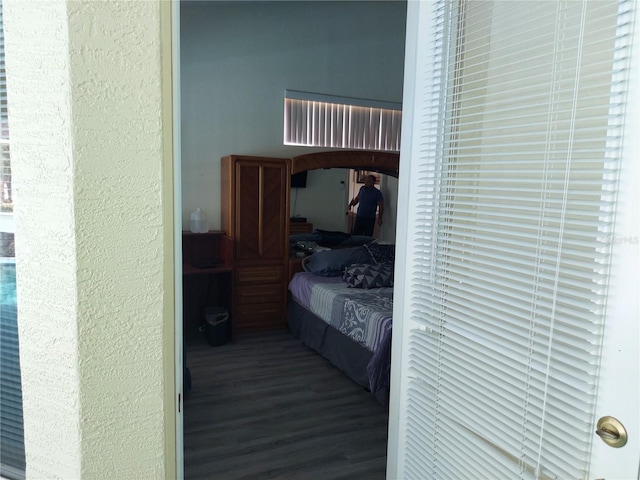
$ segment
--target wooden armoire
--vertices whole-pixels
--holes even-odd
[[[285,317],[287,296],[290,159],[276,158],[231,155],[221,158],[221,194],[222,198],[221,227],[233,241],[234,262],[233,273],[233,331],[242,332],[280,328],[286,327]]]

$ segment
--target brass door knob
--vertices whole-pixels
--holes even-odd
[[[597,424],[597,429],[595,433],[608,445],[614,448],[619,448],[624,446],[627,442],[627,433],[625,428],[618,420],[610,416],[605,416],[600,418]]]

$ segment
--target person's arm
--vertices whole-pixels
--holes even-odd
[[[355,206],[359,203],[359,194],[349,202],[348,207],[347,214],[350,213],[352,207]]]
[[[379,226],[381,226],[383,222],[382,221],[384,210],[384,203],[382,199],[378,202],[378,213],[377,222]]]

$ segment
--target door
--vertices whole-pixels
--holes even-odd
[[[406,259],[396,269],[388,479],[637,478],[640,461],[638,403],[638,141],[628,133],[638,131],[637,50],[629,47],[638,26],[633,2],[523,2],[408,2],[405,89],[398,211],[398,258]],[[608,446],[595,434],[597,420],[606,414],[618,418],[627,429],[628,443],[619,449]]]

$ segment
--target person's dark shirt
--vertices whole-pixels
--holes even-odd
[[[359,196],[359,202],[357,211],[357,215],[364,218],[375,218],[378,205],[379,202],[383,200],[382,194],[378,188],[362,186],[359,191],[358,198]]]

